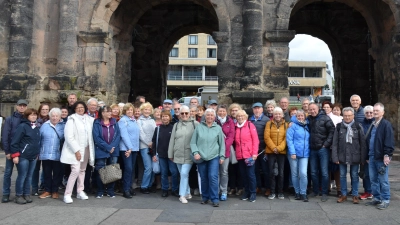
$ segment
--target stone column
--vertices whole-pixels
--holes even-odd
[[[58,74],[69,75],[76,75],[75,71],[77,47],[77,28],[79,4],[79,0],[60,0],[60,25],[59,32],[60,36],[58,58]]]
[[[31,53],[32,46],[33,14],[33,6],[34,2],[32,1],[11,0],[10,3],[11,13],[10,24],[9,49],[8,70],[8,74],[24,74],[28,73],[28,63]]]

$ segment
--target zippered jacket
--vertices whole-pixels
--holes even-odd
[[[9,117],[7,117],[3,126],[2,135],[2,141],[3,149],[6,155],[11,153],[10,149],[11,147],[11,143],[12,139],[14,136],[16,129],[21,122],[23,115],[16,111]]]
[[[308,158],[309,156],[310,151],[309,146],[309,138],[310,136],[308,126],[307,127],[308,122],[307,119],[305,124],[300,123],[295,116],[294,119],[292,117],[292,125],[288,129],[286,135],[286,139],[288,150],[288,155],[296,155],[296,157]]]
[[[128,117],[129,116],[123,115],[119,121],[118,123],[120,131],[121,136],[120,147],[120,151],[125,151],[130,150],[135,151],[139,151],[139,140],[140,130],[136,120],[133,120]]]
[[[266,149],[265,153],[268,154],[275,154],[273,151],[274,148],[277,148],[278,152],[278,154],[286,154],[287,150],[286,139],[286,132],[288,128],[288,124],[286,123],[284,119],[283,118],[281,124],[278,128],[274,120],[268,121],[266,125],[264,134],[264,138],[266,145]]]
[[[109,126],[104,125],[101,121],[101,119],[95,119],[93,126],[93,138],[95,146],[95,159],[114,157],[118,157],[119,156],[121,136],[120,131],[118,124],[114,118],[111,118]],[[106,132],[107,139],[111,141],[104,140],[104,132]],[[113,153],[109,153],[113,147],[114,147]]]
[[[255,125],[249,121],[246,121],[244,125],[242,127],[238,127],[238,123],[236,123],[235,138],[235,148],[236,156],[237,160],[246,159],[258,154],[259,140]]]
[[[64,134],[65,122],[62,121],[64,120],[59,120],[61,121],[54,126],[53,127],[50,121],[45,122],[40,128],[41,143],[39,159],[42,160],[48,160],[59,161],[61,156],[60,146],[64,141]]]
[[[30,121],[24,118],[21,123],[17,128],[11,143],[11,153],[12,157],[21,157],[29,160],[36,159],[39,154],[40,150],[40,130],[38,126],[32,128]]]

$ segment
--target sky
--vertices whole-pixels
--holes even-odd
[[[332,75],[333,75],[332,62],[332,58],[331,53],[327,45],[321,39],[316,38],[309,35],[299,34],[289,43],[290,52],[289,50],[289,60],[304,61],[326,61],[328,65]]]

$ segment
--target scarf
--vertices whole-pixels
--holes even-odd
[[[351,127],[354,123],[354,119],[352,122],[348,123],[348,124],[343,121],[343,125],[347,128],[346,139],[346,143],[348,143],[352,144],[353,131]]]
[[[274,120],[272,122],[276,125],[279,130],[280,125],[282,124],[283,120],[282,120],[279,122],[278,122]]]
[[[246,122],[246,120],[243,120],[245,121],[241,124],[237,123],[237,127],[241,128],[242,127],[243,127]]]
[[[218,115],[218,119],[222,126],[226,121],[227,119],[227,117],[222,118],[219,116]]]

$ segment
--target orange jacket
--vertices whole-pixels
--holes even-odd
[[[286,154],[287,149],[286,140],[286,132],[288,128],[288,124],[283,120],[282,119],[282,123],[278,129],[277,126],[272,120],[267,122],[264,133],[264,138],[266,145],[265,153],[268,154],[274,154],[273,149],[276,148],[278,149],[278,154]]]

